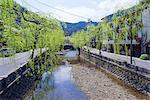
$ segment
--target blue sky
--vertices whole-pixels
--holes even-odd
[[[116,12],[117,10],[118,9],[123,8],[125,9],[133,6],[138,3],[139,0],[37,0],[14,0],[16,1],[23,6],[24,6],[30,10],[37,12],[39,12],[43,14],[50,15],[62,21],[68,22],[72,22],[87,21],[89,17],[92,21],[100,21],[100,19],[108,15]],[[85,17],[86,18],[82,18],[68,14],[65,13],[51,8],[44,5],[38,2],[39,1],[45,3],[48,5],[49,5],[56,8],[61,9],[74,14]],[[23,2],[26,1],[27,3]]]

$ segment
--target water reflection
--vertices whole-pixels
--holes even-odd
[[[65,55],[65,57],[70,58],[76,57],[78,55],[78,51],[74,50],[75,51],[67,51]]]
[[[74,84],[72,80],[71,67],[68,67],[64,65],[61,65],[55,72],[51,73],[49,72],[45,72],[42,77],[42,79],[35,90],[32,99],[37,100],[85,100],[87,99],[84,93],[81,92]]]
[[[68,64],[68,62],[65,63],[67,64],[59,66],[59,68],[57,70],[52,73],[48,72],[49,71],[45,72],[42,76],[42,79],[37,86],[33,93],[33,95],[31,99],[32,100],[87,100],[87,98],[85,94],[79,90],[79,88],[74,84],[72,78],[73,80],[73,77],[71,73],[71,69],[72,69],[71,65]],[[71,58],[76,56],[77,54],[77,52],[75,51],[69,51],[71,52],[67,52],[65,57],[71,57]]]
[[[54,79],[53,74],[49,72],[45,72],[42,76],[42,79],[37,86],[33,94],[32,99],[35,100],[46,100],[47,96],[47,92],[48,94],[50,90],[51,92],[54,91],[55,86],[54,85]]]

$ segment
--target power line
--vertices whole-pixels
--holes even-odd
[[[24,2],[32,8],[43,13],[45,13],[43,11],[31,5],[24,0],[22,0],[22,5],[23,3]]]
[[[83,19],[89,20],[91,18],[87,18],[73,13],[71,13],[67,11],[57,8],[56,8],[52,6],[42,2],[38,0],[36,0],[37,2],[50,8],[60,11],[73,16],[79,17]]]
[[[75,16],[80,18],[85,19],[89,21],[90,18],[87,18],[73,13],[68,12],[64,10],[56,8],[52,6],[48,5],[47,4],[42,2],[38,0],[36,0],[37,2],[43,5],[51,8],[65,13],[70,15]],[[32,8],[38,11],[46,14],[46,13],[41,10],[40,9],[33,6],[24,0],[22,0],[22,4],[24,2]],[[52,14],[59,16],[57,17],[59,17],[61,16],[55,13]],[[51,13],[52,13],[52,12],[51,11]]]
[[[31,5],[27,2],[24,0],[22,0],[22,5],[24,1],[29,7],[30,7],[38,11],[39,12],[46,14],[48,14],[44,12],[38,8],[35,7]],[[58,16],[59,17],[61,16],[55,13],[49,12],[52,14],[54,14]]]

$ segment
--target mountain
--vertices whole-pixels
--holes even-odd
[[[88,25],[91,24],[95,25],[96,26],[99,24],[96,22],[82,22],[84,21],[76,23],[75,23],[61,22],[61,24],[65,33],[65,36],[69,36],[73,34],[75,32],[82,30],[86,30]]]

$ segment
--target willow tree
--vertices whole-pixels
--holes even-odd
[[[57,63],[57,58],[58,58],[55,54],[56,52],[60,50],[60,46],[63,45],[64,41],[64,33],[60,24],[56,19],[48,17],[44,17],[36,13],[34,13],[19,5],[15,2],[12,0],[3,0],[1,1],[0,2],[0,12],[1,14],[0,19],[4,27],[3,36],[3,38],[1,39],[5,40],[6,44],[5,47],[9,48],[13,48],[14,51],[19,52],[29,51],[32,50],[30,60],[30,66],[33,70],[34,72],[36,68],[34,62],[34,57],[35,51],[40,50],[39,56],[40,60],[39,61],[40,65],[40,69],[45,69],[49,64],[55,64],[56,61]],[[44,63],[40,63],[43,59],[42,53],[43,48],[46,52],[45,53],[44,59],[45,57],[45,61]],[[51,59],[47,59],[48,56]],[[38,72],[37,70],[36,73]]]
[[[101,32],[101,33],[103,36],[104,37],[100,39],[103,39],[104,44],[110,40],[113,40],[113,45],[115,54],[116,53],[120,53],[119,50],[120,52],[120,47],[121,41],[127,40],[126,39],[127,35],[128,36],[130,40],[134,39],[136,38],[138,34],[137,33],[139,32],[143,25],[142,24],[141,19],[141,15],[144,9],[147,9],[149,4],[148,1],[149,0],[144,0],[146,1],[139,2],[141,3],[137,5],[132,8],[124,10],[122,9],[118,10],[117,13],[113,14],[112,20],[108,21],[107,17],[103,19],[103,22],[101,24],[101,28],[100,26]],[[126,44],[124,42],[123,45],[125,45],[126,51],[127,52]],[[131,35],[132,32],[132,37]]]
[[[119,54],[120,54],[121,45],[122,46],[124,46],[126,55],[128,55],[128,51],[129,52],[127,47],[127,43],[125,42],[127,38],[130,40],[130,49],[131,61],[132,59],[132,52],[133,46],[132,48],[133,40],[133,39],[137,39],[139,31],[141,31],[141,29],[143,26],[141,18],[142,17],[142,13],[144,9],[148,9],[149,7],[149,0],[141,0],[139,4],[135,5],[133,8],[127,9],[126,10],[122,9],[118,10],[117,13],[113,14],[112,20],[108,21],[107,17],[103,19],[103,20],[99,25],[95,27],[96,26],[90,26],[88,30],[85,33],[83,37],[82,33],[83,34],[82,32],[77,32],[76,36],[75,34],[74,37],[74,44],[78,45],[81,44],[86,44],[82,42],[81,43],[81,38],[85,40],[85,39],[83,38],[88,37],[86,42],[89,43],[92,41],[93,38],[95,38],[97,42],[99,42],[96,47],[100,49],[100,44],[106,45],[107,48],[109,44],[111,44],[113,45],[113,49],[114,53]],[[88,46],[92,46],[89,44],[88,44]],[[109,41],[112,40],[114,41]]]
[[[133,39],[135,39],[136,40],[138,36],[139,31],[141,31],[141,29],[143,26],[142,20],[141,19],[143,10],[148,8],[148,6],[147,2],[142,1],[144,2],[142,3],[141,3],[129,9],[122,11],[119,10],[117,13],[117,17],[116,15],[113,16],[113,20],[115,23],[115,31],[114,31],[117,36],[117,40],[118,42],[122,40],[126,40],[127,36],[130,41],[130,49],[131,63],[132,65],[132,58],[133,46],[132,48],[133,43]],[[126,52],[126,56],[128,51],[127,49],[126,44],[126,43],[124,43]],[[119,45],[116,47],[114,48],[118,48],[117,51],[120,51],[120,45]]]
[[[88,39],[89,41],[89,38],[86,31],[79,31],[77,32],[72,36],[71,41],[73,44],[75,48],[81,48],[87,44],[88,41],[89,43]]]

